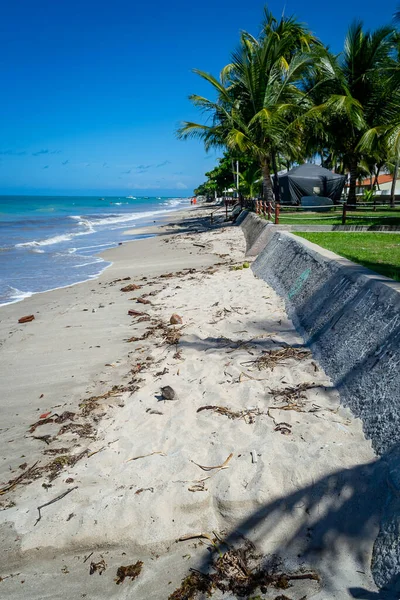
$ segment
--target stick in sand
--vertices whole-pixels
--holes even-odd
[[[233,456],[233,453],[231,453],[225,461],[221,465],[213,466],[204,466],[199,464],[192,460],[191,462],[205,471],[210,471],[216,469],[221,469],[226,468],[227,465]]]
[[[145,455],[142,455],[131,458],[125,461],[126,462],[134,461],[139,459],[154,455],[158,454],[164,456],[166,454],[160,451],[156,451]]]
[[[41,509],[47,506],[60,500],[71,492],[76,489],[78,489],[78,485],[68,490],[52,500],[38,507],[37,507],[39,514],[39,516],[37,520],[34,525],[35,527],[37,524],[41,519]]]

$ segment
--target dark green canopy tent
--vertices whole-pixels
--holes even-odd
[[[280,195],[280,200],[282,204],[287,204],[300,205],[302,196],[320,196],[331,199],[335,203],[339,203],[346,178],[346,176],[334,173],[318,165],[310,164],[305,164],[294,168],[287,172],[278,176]]]

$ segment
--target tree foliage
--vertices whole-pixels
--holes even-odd
[[[218,79],[202,71],[194,71],[212,87],[212,100],[196,95],[190,96],[190,101],[207,116],[205,123],[184,122],[176,134],[183,139],[194,137],[203,140],[206,150],[215,147],[227,150],[217,167],[207,174],[206,188],[219,192],[233,184],[230,161],[234,155],[243,163],[241,182],[248,195],[258,193],[257,182],[261,171],[263,197],[270,201],[279,196],[270,175],[278,172],[282,165],[289,167],[320,156],[322,165],[341,173],[349,173],[350,183],[349,200],[355,202],[356,180],[361,174],[377,175],[381,169],[394,168],[400,152],[400,37],[393,26],[380,27],[374,31],[365,31],[360,20],[351,24],[346,35],[343,51],[335,56],[302,24],[293,17],[276,18],[265,8],[261,32],[258,38],[242,31],[237,49],[232,53],[230,63],[223,68]]]

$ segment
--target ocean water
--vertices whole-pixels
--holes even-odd
[[[16,302],[35,293],[62,287],[94,278],[110,264],[103,260],[98,254],[120,242],[141,237],[123,235],[124,231],[152,224],[169,212],[189,206],[189,198],[105,197],[0,196],[0,305]]]

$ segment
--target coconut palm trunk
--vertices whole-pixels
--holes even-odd
[[[275,152],[272,152],[272,163],[274,174],[273,185],[274,183],[274,192],[275,200],[278,204],[280,201],[280,192],[279,188],[278,171],[276,156]]]
[[[392,183],[391,187],[390,202],[391,207],[395,207],[395,192],[397,179],[399,166],[399,158],[397,158],[395,164],[394,170]]]
[[[357,175],[357,171],[358,163],[356,158],[352,158],[350,162],[350,179],[349,186],[348,205],[356,205],[356,191]]]
[[[269,162],[267,158],[264,158],[261,162],[261,166],[263,181],[263,198],[264,200],[273,204],[275,199],[271,177],[271,171]]]

